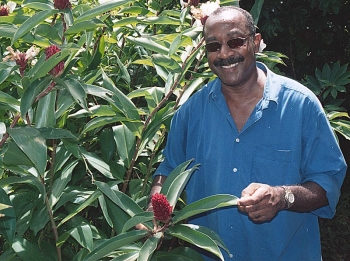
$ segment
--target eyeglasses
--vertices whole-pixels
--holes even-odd
[[[240,37],[230,39],[226,44],[232,49],[235,49],[243,46],[245,42],[252,34],[244,38]],[[220,51],[221,47],[222,47],[223,43],[217,42],[210,42],[205,45],[206,50],[209,52],[213,52]]]

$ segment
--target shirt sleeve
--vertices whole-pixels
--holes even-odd
[[[308,134],[304,139],[305,145],[304,155],[305,160],[302,167],[303,177],[302,184],[309,181],[314,182],[321,186],[326,192],[329,204],[312,212],[314,214],[323,218],[332,218],[335,214],[337,205],[340,195],[341,186],[345,176],[347,167],[343,156],[334,133],[333,132],[326,116],[323,112],[320,112],[316,117],[315,121],[311,121]]]

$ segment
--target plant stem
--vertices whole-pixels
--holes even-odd
[[[49,216],[52,228],[54,235],[55,241],[57,244],[59,236],[58,235],[57,227],[55,223],[54,216],[53,216],[51,207],[49,202],[48,197],[49,196],[45,195],[45,201],[46,207],[48,211]],[[56,249],[58,260],[58,261],[62,261],[62,259],[61,248],[56,245]]]
[[[53,81],[52,81],[49,86],[48,88],[47,88],[43,91],[36,97],[35,102],[36,102],[45,96],[55,87],[56,83]]]
[[[180,76],[179,76],[173,84],[173,85],[168,93],[159,103],[149,115],[145,121],[141,132],[141,138],[137,138],[134,154],[132,158],[132,160],[126,174],[126,178],[123,184],[122,190],[120,190],[124,193],[126,192],[132,172],[138,156],[138,154],[142,139],[142,135],[145,131],[147,127],[151,120],[154,116],[162,107],[165,103],[171,96],[174,92],[178,84],[179,84]],[[201,47],[204,42],[204,38],[202,38],[201,41],[186,59],[181,68],[185,68],[185,66],[189,58],[189,57]],[[174,106],[174,110],[176,109]]]

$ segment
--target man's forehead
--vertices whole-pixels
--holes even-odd
[[[246,27],[246,19],[244,15],[238,11],[234,10],[229,10],[231,11],[225,11],[218,14],[212,15],[208,17],[204,26],[204,34],[206,35],[218,33],[219,32],[213,32],[212,30],[208,31],[212,26],[216,25],[220,25],[220,28],[228,32],[225,32],[230,35],[239,34],[245,31]]]

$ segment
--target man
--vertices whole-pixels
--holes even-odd
[[[221,7],[209,16],[203,28],[209,65],[218,78],[208,84],[201,90],[192,96],[174,115],[164,154],[165,158],[155,173],[151,195],[159,191],[166,177],[178,165],[187,160],[194,158],[196,163],[200,163],[200,169],[193,174],[186,188],[188,203],[216,194],[242,195],[238,202],[238,208],[225,208],[198,216],[190,222],[208,227],[219,234],[233,255],[232,260],[226,255],[225,260],[253,261],[274,260],[321,260],[321,252],[318,217],[327,218],[333,217],[346,171],[346,164],[320,103],[310,90],[293,80],[274,74],[264,64],[256,62],[255,55],[259,48],[261,35],[255,32],[253,20],[249,13],[237,7]],[[208,260],[215,260],[213,256],[205,255]]]

